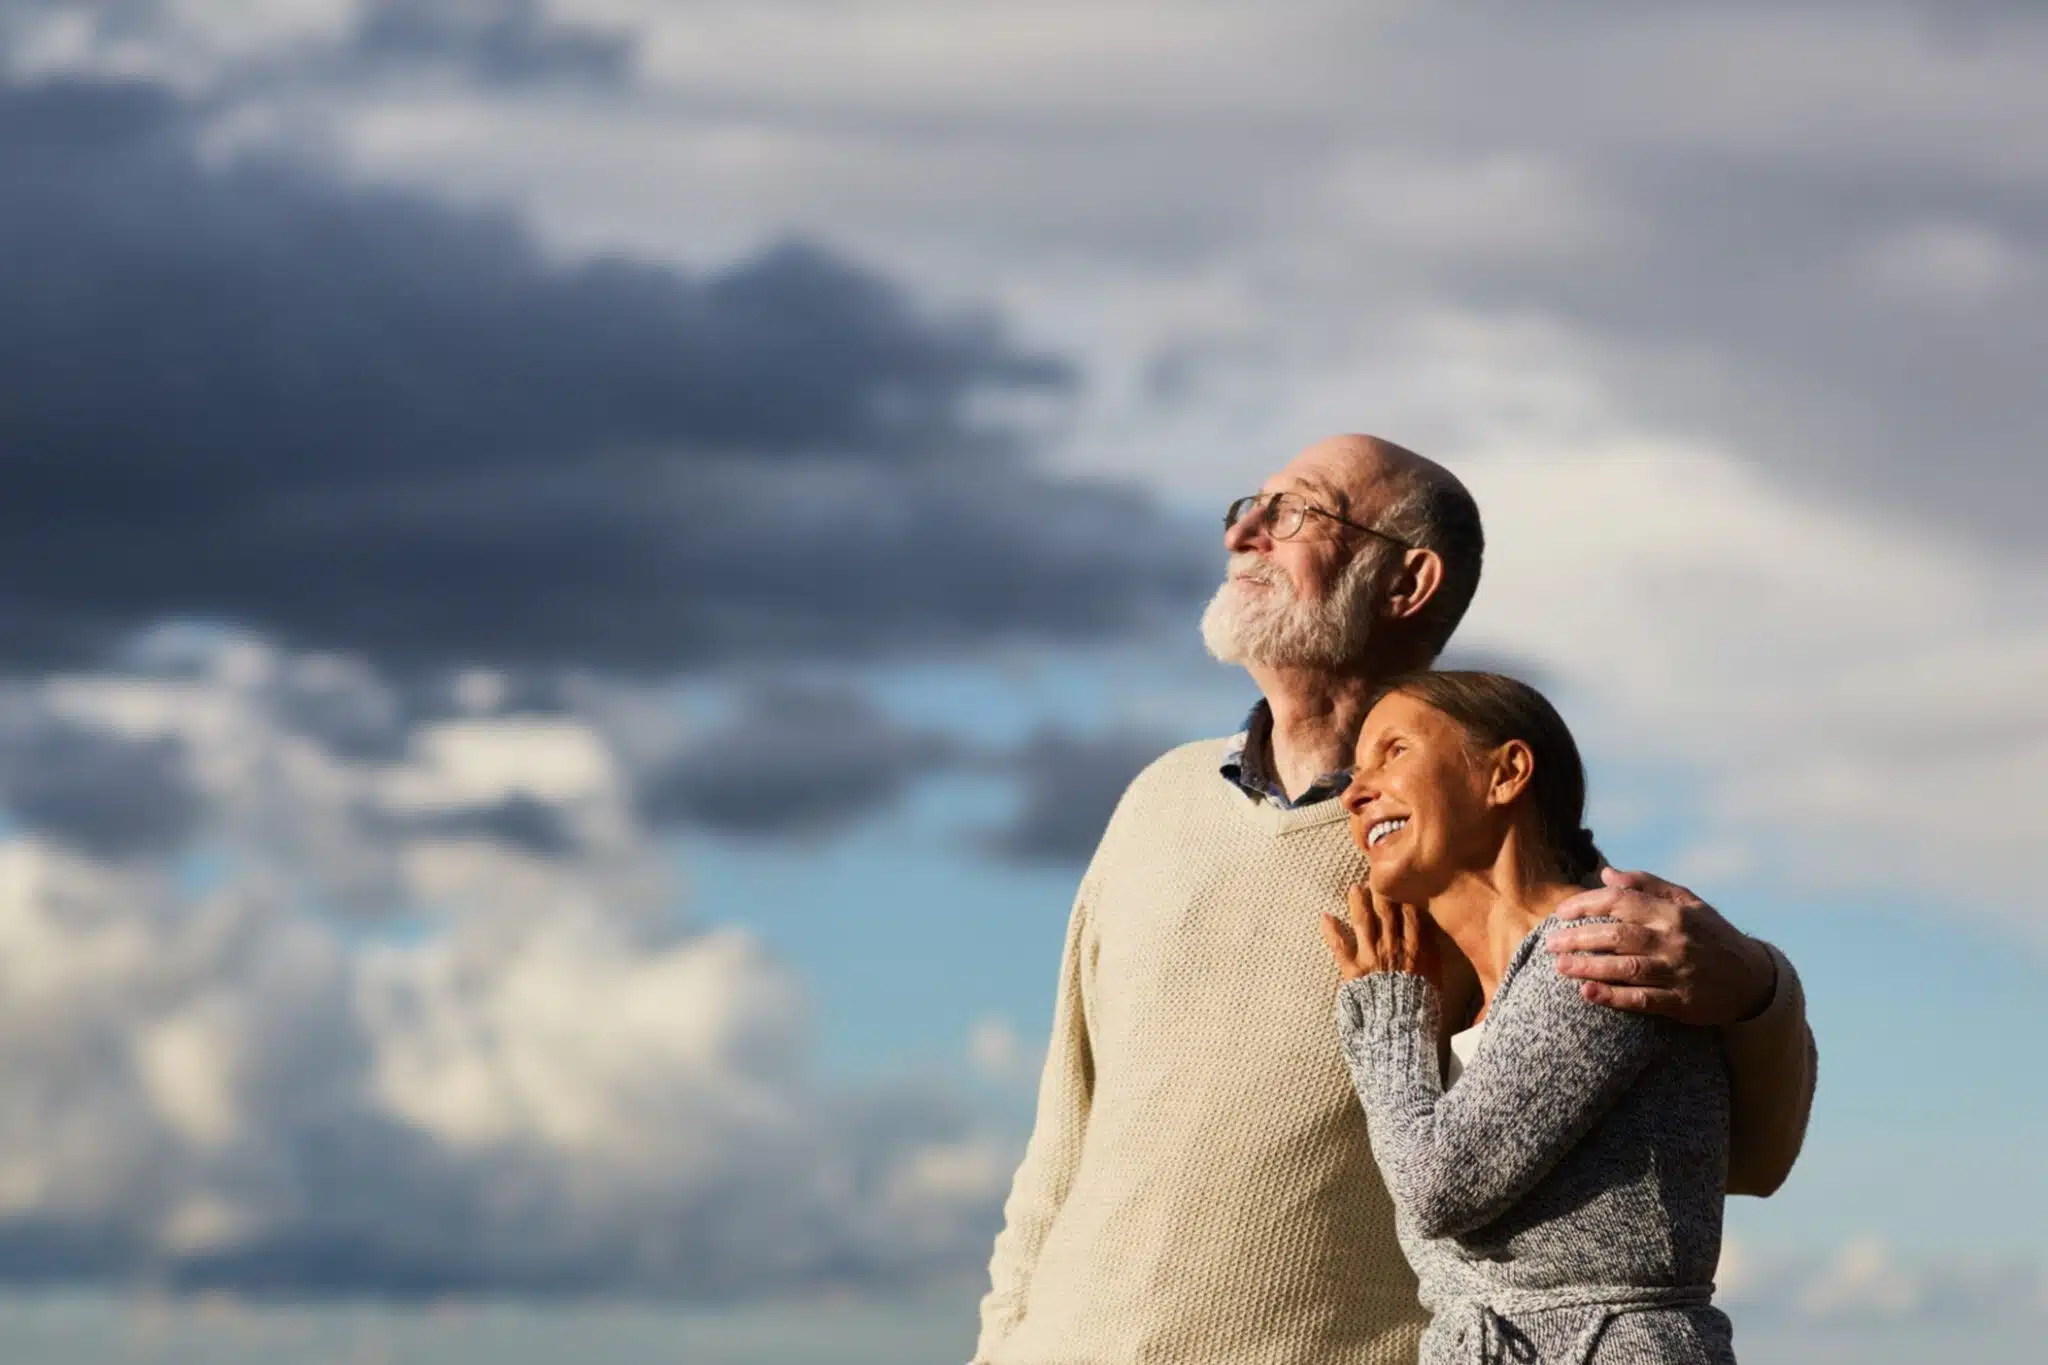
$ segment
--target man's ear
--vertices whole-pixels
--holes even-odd
[[[1487,799],[1489,805],[1500,807],[1508,806],[1527,789],[1533,779],[1535,764],[1533,752],[1525,740],[1511,739],[1495,749]]]
[[[1417,548],[1405,551],[1399,570],[1390,585],[1387,598],[1387,612],[1390,619],[1406,619],[1415,617],[1440,590],[1443,578],[1443,561],[1437,553],[1429,549]]]

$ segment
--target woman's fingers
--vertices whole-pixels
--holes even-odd
[[[1356,942],[1351,930],[1333,914],[1326,911],[1319,919],[1323,938],[1344,979],[1351,979],[1361,974],[1357,961]]]
[[[1399,904],[1374,897],[1375,919],[1380,939],[1380,945],[1383,967],[1395,971],[1401,970],[1402,941]]]
[[[1400,971],[1415,972],[1419,965],[1422,933],[1419,913],[1413,904],[1403,903],[1397,906],[1401,939],[1401,954],[1397,965]]]
[[[1347,911],[1355,939],[1357,953],[1363,962],[1376,960],[1379,943],[1378,925],[1369,887],[1358,885],[1350,888],[1347,894]]]
[[[1371,934],[1371,949],[1376,966],[1381,970],[1385,969],[1393,949],[1392,931],[1388,919],[1388,904],[1368,889],[1367,900],[1370,911],[1368,918]]]

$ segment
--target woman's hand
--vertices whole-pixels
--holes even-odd
[[[1344,981],[1379,972],[1417,974],[1441,985],[1435,929],[1413,905],[1381,901],[1367,886],[1357,885],[1347,892],[1348,924],[1326,911],[1322,918],[1321,931]]]

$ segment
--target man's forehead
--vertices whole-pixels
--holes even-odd
[[[1311,450],[1298,457],[1273,475],[1266,483],[1267,491],[1289,491],[1300,492],[1342,505],[1353,504],[1366,497],[1385,475],[1384,461],[1368,450],[1344,451]]]
[[[1315,474],[1288,470],[1283,470],[1267,481],[1267,491],[1300,493],[1326,500],[1346,500],[1347,496],[1342,488],[1330,480]]]

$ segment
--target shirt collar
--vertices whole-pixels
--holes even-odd
[[[1252,708],[1240,733],[1232,737],[1219,768],[1220,774],[1252,799],[1288,809],[1316,804],[1334,797],[1350,783],[1350,769],[1344,769],[1323,774],[1292,800],[1268,767],[1273,719],[1269,703],[1262,697]]]

